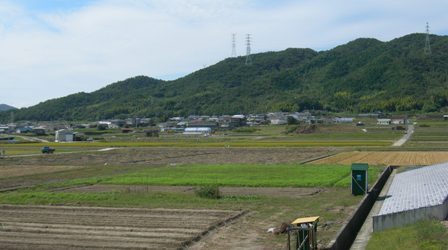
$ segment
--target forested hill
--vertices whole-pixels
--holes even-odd
[[[3,111],[13,110],[17,108],[14,107],[6,104],[0,104],[0,112]]]
[[[306,109],[324,109],[334,111],[356,111],[360,112],[379,111],[435,111],[448,106],[448,36],[431,36],[432,55],[424,55],[425,34],[412,34],[386,42],[361,38],[327,51],[317,52],[310,49],[289,49],[282,51],[256,54],[252,56],[253,65],[245,66],[245,57],[230,58],[174,81],[163,81],[143,76],[139,76],[115,83],[91,93],[79,93],[47,101],[31,107],[14,111],[16,119],[25,120],[90,120],[114,118],[122,118],[130,116],[145,117],[162,117],[195,114],[222,114],[253,113],[275,111],[294,111]],[[8,112],[0,112],[0,119],[7,120],[9,116]]]

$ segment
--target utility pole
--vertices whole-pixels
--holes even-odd
[[[11,125],[14,124],[14,120],[15,120],[14,116],[14,112],[12,111],[11,110],[10,119],[10,123]]]
[[[251,34],[247,34],[246,37],[246,58],[245,65],[250,65],[252,64],[251,53]]]

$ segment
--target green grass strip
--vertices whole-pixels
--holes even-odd
[[[139,185],[195,185],[193,186],[206,185],[237,186],[264,187],[329,187],[333,186],[346,187],[350,186],[351,181],[350,174],[351,173],[350,166],[338,165],[309,165],[287,164],[234,164],[212,165],[200,164],[202,165],[182,165],[151,168],[141,171],[120,175],[114,176],[97,181],[104,184]],[[382,171],[382,167],[369,167],[369,182],[372,183],[377,179],[378,174]]]
[[[438,221],[422,221],[405,227],[392,229],[379,232],[373,233],[366,250],[386,249],[391,250],[407,249],[408,250],[442,250],[447,249],[448,243],[448,229]]]

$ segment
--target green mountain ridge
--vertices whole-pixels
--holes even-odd
[[[0,112],[5,111],[11,110],[15,110],[16,108],[12,106],[5,104],[0,104]]]
[[[252,65],[245,65],[245,57],[228,58],[214,65],[197,71],[173,81],[165,81],[143,76],[138,76],[114,83],[91,93],[79,93],[56,99],[46,101],[34,106],[15,111],[15,118],[21,120],[92,120],[131,117],[156,117],[183,116],[193,114],[206,114],[211,115],[281,111],[298,111],[306,109],[323,109],[331,111],[347,111],[360,112],[383,111],[389,112],[404,111],[436,111],[448,106],[448,36],[430,35],[432,52],[430,56],[424,54],[425,34],[411,34],[386,42],[368,38],[360,38],[327,51],[316,52],[310,49],[287,49],[283,51],[261,53],[252,55]],[[1,113],[0,119],[5,120],[9,117],[6,111]]]

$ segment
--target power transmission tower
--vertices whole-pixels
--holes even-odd
[[[425,44],[424,53],[427,55],[431,55],[431,49],[429,35],[430,35],[429,30],[429,25],[427,21],[426,26],[426,33]]]
[[[252,35],[248,34],[246,36],[246,58],[245,65],[250,65],[252,64],[251,53],[251,36]]]
[[[232,52],[231,57],[236,57],[236,35],[234,32],[232,35]]]

